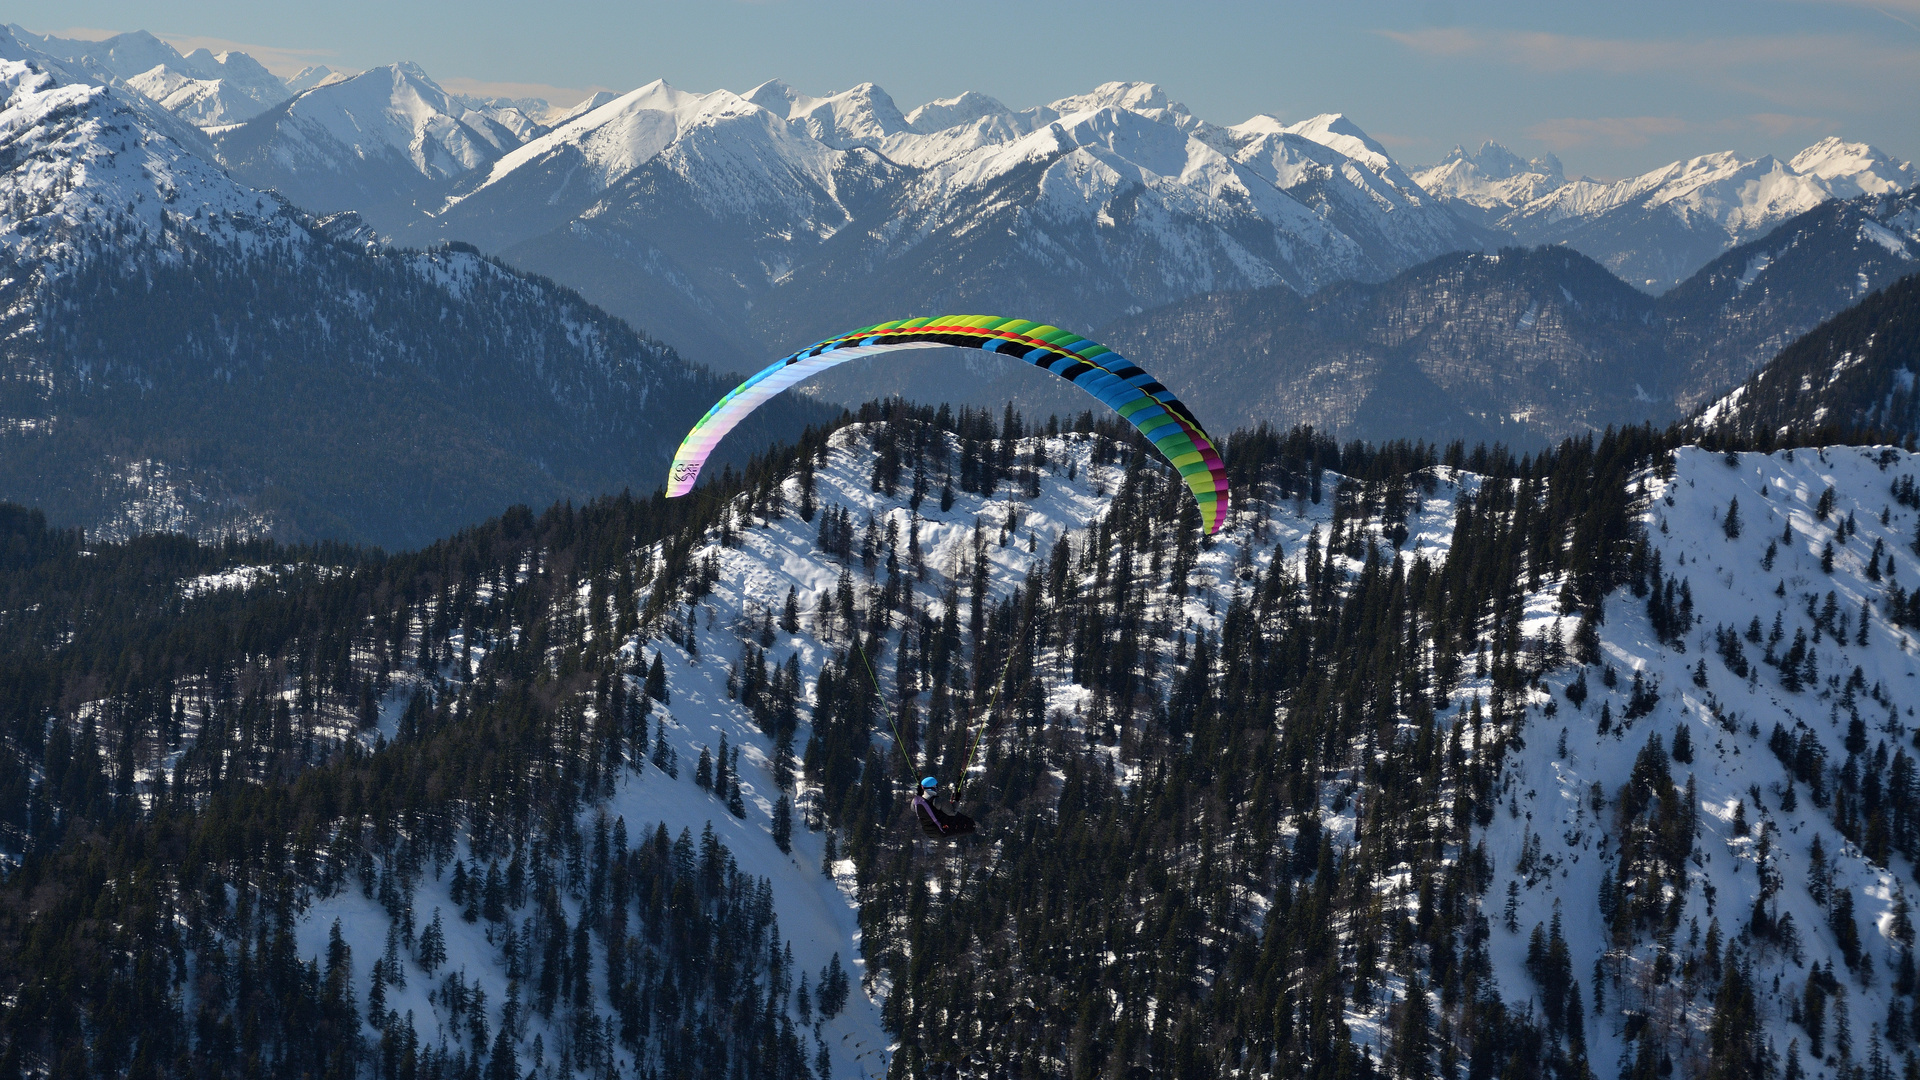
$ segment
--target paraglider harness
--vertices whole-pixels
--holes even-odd
[[[964,814],[943,812],[932,802],[937,796],[938,780],[930,776],[921,780],[919,792],[911,802],[916,818],[924,835],[933,839],[947,839],[975,832],[976,824],[972,818]]]

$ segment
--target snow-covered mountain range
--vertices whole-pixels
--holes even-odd
[[[742,338],[820,336],[884,304],[996,307],[1024,300],[1084,326],[1196,292],[1284,283],[1304,293],[1345,277],[1375,278],[1447,250],[1481,246],[1483,237],[1421,192],[1380,147],[1342,117],[1325,117],[1289,126],[1265,117],[1233,129],[1206,125],[1154,86],[1120,83],[1019,113],[977,93],[904,112],[870,83],[821,99],[773,82],[748,92],[693,94],[656,82],[568,120],[458,185],[430,218],[382,219],[404,240],[460,238],[574,285],[602,304],[716,362],[745,364],[758,351],[741,347]]]
[[[349,76],[312,67],[290,80],[281,99],[247,121],[196,127],[144,93],[183,72],[251,71],[242,55],[184,57],[148,34],[77,43],[11,29],[0,31],[0,53],[19,54],[68,86],[109,85],[119,108],[170,140],[168,169],[223,204],[267,188],[309,212],[355,211],[381,235],[424,246],[459,239],[577,289],[589,300],[716,368],[751,369],[779,348],[905,310],[1020,310],[1121,337],[1144,364],[1222,400],[1208,410],[1234,424],[1307,419],[1346,434],[1551,439],[1587,424],[1663,422],[1721,394],[1815,324],[1902,273],[1920,252],[1920,233],[1901,225],[1913,169],[1866,146],[1827,139],[1785,162],[1710,155],[1612,185],[1567,178],[1552,156],[1526,162],[1493,143],[1412,174],[1348,118],[1332,114],[1290,124],[1264,115],[1227,128],[1204,121],[1153,84],[1117,83],[1022,111],[973,92],[904,110],[872,83],[816,98],[776,80],[746,92],[687,93],[661,82],[557,111],[534,99],[475,99],[449,93],[414,64],[399,63]],[[1488,247],[1525,230],[1547,230],[1621,274],[1621,254],[1708,265],[1652,307],[1633,296],[1581,310],[1582,281],[1467,274],[1520,286],[1512,294],[1462,295],[1443,285],[1461,251],[1498,261]],[[1493,320],[1476,335],[1405,333],[1426,320],[1381,314],[1366,296],[1403,274],[1425,275],[1388,293]],[[1310,297],[1312,333],[1285,332],[1288,364],[1274,364],[1272,335],[1306,311],[1276,317],[1259,289],[1283,306]],[[863,400],[877,387],[852,368],[817,388],[833,400]],[[1550,383],[1530,392],[1482,353],[1495,342],[1509,360]],[[1180,375],[1182,350],[1205,337],[1206,370]],[[16,221],[12,234],[41,243],[52,237]],[[1010,389],[1034,410],[1057,402]],[[924,386],[888,388],[931,400]]]
[[[521,144],[520,133],[448,94],[413,63],[398,63],[318,85],[245,123],[219,130],[214,136],[218,159],[241,181],[255,187],[276,189],[303,208],[320,214],[353,210],[385,224],[403,221],[412,195],[482,168]]]
[[[290,98],[295,91],[247,54],[232,50],[216,54],[202,47],[186,55],[143,30],[94,41],[37,35],[14,24],[5,28],[15,40],[48,57],[63,61],[99,80],[132,89],[192,123],[205,127],[240,122]],[[8,51],[8,59],[25,59]]]
[[[0,323],[0,497],[40,506],[63,524],[110,536],[152,531],[330,536],[394,546],[422,543],[519,500],[543,504],[649,482],[663,470],[680,433],[729,385],[557,286],[464,250],[402,251],[375,245],[353,214],[320,220],[248,186],[153,123],[147,99],[112,86],[66,81],[21,61],[0,60]],[[798,410],[762,440],[826,415],[797,400]]]
[[[1114,321],[1096,336],[1179,390],[1196,413],[1223,430],[1284,418],[1344,439],[1454,438],[1541,447],[1576,431],[1672,422],[1724,394],[1816,326],[1920,269],[1920,191],[1828,201],[1715,258],[1680,286],[1654,298],[1620,280],[1593,260],[1564,247],[1453,254],[1429,261],[1379,283],[1347,283],[1302,298],[1284,287],[1199,295]],[[1077,410],[1070,387],[1062,392],[1014,364],[973,372],[962,387],[931,357],[921,362],[857,360],[817,378],[818,393],[843,402],[882,393],[991,406],[1012,398],[1035,412]]]
[[[448,93],[416,66],[402,62],[350,76],[313,66],[281,82],[242,54],[181,54],[144,32],[88,43],[12,31],[0,52],[135,91],[214,134],[213,158],[251,186],[274,188],[311,212],[358,211],[379,232],[409,244],[459,239],[551,276],[711,364],[745,368],[779,345],[867,321],[877,311],[1020,307],[1083,327],[1198,294],[1281,285],[1305,295],[1338,280],[1378,281],[1444,253],[1518,243],[1567,243],[1643,290],[1662,293],[1722,252],[1825,200],[1911,188],[1920,173],[1866,144],[1827,138],[1786,160],[1713,153],[1612,183],[1567,177],[1551,154],[1528,162],[1492,142],[1414,172],[1338,113],[1292,122],[1261,115],[1228,127],[1199,118],[1156,85],[1119,82],[1019,111],[975,91],[904,110],[871,82],[819,97],[774,80],[744,92],[690,93],[656,82],[622,95],[599,92],[566,110],[532,99],[477,99]]]
[[[1479,220],[1528,244],[1565,243],[1594,258],[1637,287],[1658,293],[1674,286],[1720,252],[1763,235],[1783,221],[1828,200],[1899,192],[1920,183],[1920,174],[1911,163],[1894,160],[1870,145],[1828,136],[1783,162],[1769,155],[1749,159],[1727,152],[1704,155],[1614,182],[1565,178],[1553,156],[1526,162],[1497,144],[1487,143],[1471,154],[1458,147],[1440,164],[1414,173],[1422,188],[1477,216]]]

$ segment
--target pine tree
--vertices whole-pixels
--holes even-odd
[[[370,979],[370,986],[367,1004],[369,1022],[377,1028],[384,1024],[386,1012],[385,983],[386,965],[383,959],[377,959],[373,964]]]
[[[817,998],[820,1015],[830,1021],[842,1010],[850,992],[850,983],[837,951],[832,956],[828,965],[823,971],[819,980]]]
[[[1427,1080],[1432,1074],[1431,1063],[1432,1043],[1431,1022],[1431,1004],[1424,984],[1416,974],[1410,981],[1401,1008],[1401,1021],[1395,1033],[1394,1055],[1397,1075],[1402,1080]]]
[[[436,906],[431,920],[419,937],[417,959],[423,971],[430,976],[446,959],[444,932],[441,918],[440,909]]]
[[[487,1076],[490,1080],[518,1080],[519,1076],[518,1063],[513,1039],[507,1025],[503,1023],[495,1037],[488,1065]]]
[[[1754,992],[1744,958],[1735,957],[1724,965],[1725,975],[1715,999],[1714,1017],[1709,1030],[1707,1076],[1710,1080],[1764,1080],[1768,1072],[1759,1041],[1760,1028]]]
[[[772,836],[776,845],[783,854],[791,852],[792,814],[792,805],[790,799],[782,792],[775,804],[772,817]]]
[[[397,923],[389,923],[386,939],[386,944],[381,963],[384,965],[386,980],[390,985],[400,988],[406,987],[406,973],[399,942],[399,927]]]
[[[661,651],[657,651],[645,680],[645,692],[652,700],[665,704],[670,702],[663,657]]]
[[[1816,903],[1825,906],[1828,899],[1828,869],[1826,855],[1821,835],[1815,832],[1810,845],[1809,866],[1807,888],[1810,895]]]

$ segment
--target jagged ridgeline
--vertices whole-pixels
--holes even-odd
[[[1909,655],[1913,459],[1897,452],[1707,455],[1640,428],[1517,459],[1497,448],[1337,445],[1311,432],[1241,431],[1226,442],[1238,517],[1218,539],[1203,539],[1190,496],[1119,420],[1050,421],[877,403],[680,500],[620,498],[505,516],[409,556],[151,539],[93,546],[13,510],[0,547],[0,657],[9,871],[0,892],[0,1066],[76,1076],[262,1072],[378,1076],[1006,1076],[1499,1077],[1891,1075],[1909,1043],[1911,933],[1899,887],[1920,830],[1892,810],[1914,798],[1897,683]],[[966,789],[983,831],[965,848],[927,847],[903,807],[919,774],[960,777],[975,736],[982,746]],[[1785,621],[1756,663],[1725,642],[1734,596],[1758,574],[1782,576],[1747,605]],[[1820,830],[1816,898],[1783,873]],[[1801,603],[1823,571],[1845,601]]]

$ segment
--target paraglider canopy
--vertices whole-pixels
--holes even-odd
[[[1026,320],[972,314],[889,321],[819,342],[773,363],[724,396],[689,431],[672,462],[666,495],[676,497],[691,491],[709,454],[728,431],[762,403],[815,373],[859,357],[888,351],[945,347],[985,351],[1023,360],[1070,381],[1119,413],[1148,438],[1183,478],[1197,502],[1206,532],[1216,532],[1225,523],[1229,504],[1228,483],[1219,451],[1186,406],[1154,377],[1120,355],[1073,332]]]

